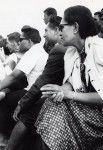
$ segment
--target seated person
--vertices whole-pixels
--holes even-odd
[[[6,46],[6,41],[5,40],[2,36],[1,34],[0,36],[0,81],[4,79],[6,76],[7,75],[3,64],[5,60],[5,58],[6,54],[5,56],[4,46]],[[9,51],[9,53],[10,53],[10,52]]]
[[[102,150],[103,148],[103,39],[98,37],[98,33],[93,19],[92,14],[89,9],[83,6],[74,6],[68,8],[65,10],[63,19],[61,23],[63,27],[62,34],[63,40],[63,44],[68,47],[66,53],[64,57],[65,63],[65,76],[63,82],[64,84],[61,86],[51,84],[43,86],[41,89],[45,98],[47,98],[41,110],[36,123],[35,126],[37,128],[37,132],[41,137],[41,149],[46,150]],[[86,19],[83,22],[83,16]]]
[[[95,12],[94,15],[94,19],[96,23],[98,28],[98,33],[99,31],[98,36],[101,38],[103,38],[103,15],[102,11],[97,11],[99,12]]]
[[[44,50],[43,51],[42,45],[39,44],[41,40],[41,38],[39,34],[38,30],[35,29],[31,27],[27,28],[24,26],[21,30],[22,32],[20,46],[19,44],[20,52],[22,53],[26,52],[25,54],[19,62],[11,74],[1,82],[0,86],[0,90],[2,90],[6,88],[8,88],[14,84],[16,80],[22,80],[24,75],[25,77],[26,75],[28,82],[28,86],[27,88],[28,90],[33,83],[38,77],[42,72],[46,63],[48,55],[47,54]]]
[[[0,35],[0,60],[3,62],[5,60],[5,56],[4,47],[6,47],[6,41],[2,35]]]
[[[7,35],[7,42],[6,46],[7,46],[10,52],[10,54],[6,59],[5,57],[4,65],[6,69],[7,73],[8,76],[13,70],[23,55],[24,53],[21,52],[19,48],[20,40],[20,33],[16,32],[12,32],[14,33],[9,33],[11,34]]]
[[[0,54],[1,58],[0,56],[2,63],[3,67],[1,67],[2,69],[2,74],[0,70],[0,75],[1,73],[3,77],[2,80],[8,75],[10,74],[15,67],[18,62],[23,54],[19,52],[19,47],[20,37],[20,33],[16,32],[10,34],[6,37],[8,37],[7,39],[7,43],[6,45],[9,50],[10,54],[9,52],[9,55],[6,55],[4,51],[3,44],[4,46],[3,42],[4,44],[4,39],[1,40],[3,41],[0,41],[2,43],[1,46],[2,46],[0,50]],[[3,69],[5,73],[5,74],[4,76]],[[0,79],[1,81],[1,77]]]
[[[33,83],[38,77],[42,72],[46,63],[48,56],[48,55],[44,50],[41,44],[40,45],[41,38],[38,30],[29,26],[25,26],[20,30],[22,31],[21,40],[19,47],[21,52],[25,52],[25,53],[15,68],[11,74],[7,76],[4,80],[1,81],[0,86],[0,90],[5,90],[3,89],[9,88],[12,92],[8,93],[5,98],[0,102],[0,133],[5,132],[6,135],[8,131],[10,135],[10,119],[12,123],[13,121],[11,113],[12,114],[14,110],[14,109],[16,106],[18,101],[27,91]],[[26,87],[28,81],[28,87],[25,89],[23,89],[25,85]],[[5,127],[4,125],[5,123]],[[17,84],[18,83],[20,84]],[[21,89],[23,90],[20,90]]]
[[[57,12],[55,8],[49,7],[45,9],[44,12],[44,18],[43,19],[45,24],[47,25],[51,18],[57,16]],[[48,49],[51,49],[53,45],[51,45],[53,44],[45,39],[45,44],[44,42],[43,48],[44,48],[46,52],[51,51]]]
[[[0,39],[1,44],[0,42],[1,45],[0,54],[1,57],[0,58],[1,58],[0,65],[0,80],[2,80],[8,75],[12,72],[18,62],[23,54],[19,52],[19,47],[20,37],[20,33],[16,32],[12,33],[6,36],[8,37],[7,39],[7,43],[5,43],[4,38],[2,38],[2,42]],[[6,45],[9,50],[9,55],[6,55],[4,51],[4,48],[3,48],[5,44],[6,44]],[[6,92],[9,90],[6,89],[5,91],[5,92],[3,92],[0,92],[0,99],[3,99],[5,97],[5,93]]]
[[[41,93],[40,88],[44,85],[48,83],[56,84],[61,85],[63,80],[64,74],[64,62],[63,58],[66,51],[66,48],[63,47],[61,43],[61,30],[60,25],[61,17],[57,16],[57,17],[52,18],[48,24],[45,30],[44,38],[50,42],[54,43],[55,46],[49,51],[49,56],[45,67],[43,72],[32,86],[30,89],[19,102],[17,107],[16,108],[13,116],[15,120],[16,120],[20,119],[13,130],[7,149],[13,150],[18,145],[20,141],[28,135],[24,136],[28,130],[29,134],[30,134],[30,131],[34,130],[34,123],[42,105],[44,102],[44,101],[40,99],[41,95]],[[33,141],[32,145],[34,145],[34,142],[36,141]]]

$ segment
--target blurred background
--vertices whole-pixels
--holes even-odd
[[[63,14],[63,12],[67,7],[75,5],[83,5],[88,7],[92,12],[93,13],[97,11],[100,11],[103,7],[103,2],[100,0],[0,0],[0,35],[4,35],[2,36],[6,37],[6,35],[15,31],[19,31],[20,32],[21,27],[24,25],[30,25],[37,28],[41,33],[41,35],[43,35],[45,26],[43,19],[43,11],[48,7],[53,7],[57,9],[58,15],[62,16]]]

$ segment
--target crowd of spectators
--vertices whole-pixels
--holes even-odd
[[[103,38],[103,8],[101,11],[95,12],[93,16],[90,10],[84,6],[78,5],[67,8],[64,12],[63,17],[58,16],[56,9],[51,7],[44,10],[44,17],[43,19],[46,26],[44,36],[45,41],[43,45],[41,41],[42,40],[39,32],[36,28],[29,25],[25,25],[21,28],[21,32],[15,32],[8,34],[6,38],[0,35],[0,150],[99,150],[103,150]]]

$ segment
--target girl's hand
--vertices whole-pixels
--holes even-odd
[[[58,92],[53,99],[54,102],[62,102],[64,97],[64,95],[63,91],[59,92]]]
[[[44,85],[41,89],[42,92],[51,92],[49,91],[53,92],[56,92],[61,91],[61,86],[53,84],[46,84],[48,85]]]
[[[61,91],[61,87],[57,85],[52,84],[48,84],[44,86],[41,88],[41,89],[43,97],[51,97],[49,96],[55,95],[59,92]]]
[[[48,98],[48,97],[54,101],[55,102],[61,102],[63,100],[64,96],[61,86],[56,85],[52,84],[48,84],[46,85],[41,88],[42,94],[43,95],[42,98]]]

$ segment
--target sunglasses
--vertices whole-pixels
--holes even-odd
[[[70,25],[67,23],[63,24],[59,24],[62,26]]]
[[[63,30],[64,26],[66,26],[70,24],[66,23],[64,24],[60,24],[60,26]]]
[[[24,40],[29,40],[26,38],[20,38],[20,42],[22,42]]]

